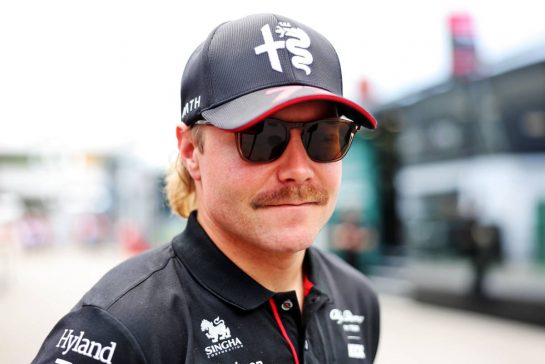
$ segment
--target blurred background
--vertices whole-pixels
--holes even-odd
[[[381,296],[383,328],[377,363],[542,363],[545,356],[545,23],[542,19],[545,6],[532,0],[504,1],[347,1],[324,6],[308,1],[276,1],[266,6],[258,2],[102,1],[87,2],[22,0],[0,4],[0,274],[0,362],[28,363],[51,328],[106,271],[131,255],[162,244],[184,228],[184,221],[171,215],[162,195],[164,170],[176,157],[175,127],[180,120],[179,85],[183,68],[191,52],[218,23],[256,12],[276,12],[306,23],[327,36],[336,47],[343,66],[344,95],[368,107],[380,121],[377,131],[360,133],[345,160],[342,190],[334,216],[318,238],[317,246],[334,252],[370,276]]]

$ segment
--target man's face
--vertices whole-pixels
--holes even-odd
[[[195,175],[198,200],[198,219],[213,240],[233,244],[239,248],[253,250],[257,252],[284,253],[292,253],[306,249],[312,243],[319,231],[326,223],[333,211],[341,178],[341,162],[317,163],[309,159],[300,138],[301,129],[292,129],[289,144],[280,158],[272,162],[259,164],[245,161],[238,154],[234,134],[214,127],[204,126],[204,149],[202,153],[195,149],[194,156],[199,173]],[[333,106],[327,102],[313,101],[287,107],[273,115],[274,118],[290,122],[306,122],[336,116]]]

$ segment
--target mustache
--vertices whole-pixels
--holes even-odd
[[[329,196],[326,190],[315,186],[311,184],[304,184],[306,185],[286,186],[276,190],[263,192],[257,195],[252,199],[251,204],[252,208],[257,209],[273,205],[291,204],[312,203],[322,206],[328,203]]]

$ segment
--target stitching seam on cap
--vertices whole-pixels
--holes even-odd
[[[338,69],[339,73],[338,76],[340,80],[340,91],[341,97],[344,93],[344,88],[343,81],[341,64],[339,56],[336,50],[331,44],[326,38],[322,36],[323,40],[329,44],[330,44],[330,45],[332,49],[335,54],[337,62]]]
[[[209,52],[210,47],[215,35],[218,29],[229,22],[224,22],[216,27],[210,35],[208,40],[204,46],[203,45],[203,57],[207,57],[206,58],[203,63],[205,64],[207,69],[205,71],[206,80],[208,97],[208,103],[211,104],[215,101],[215,93],[211,79],[211,72]]]

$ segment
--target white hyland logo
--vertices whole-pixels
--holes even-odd
[[[311,44],[310,38],[306,32],[299,28],[292,27],[290,23],[286,22],[279,22],[275,29],[275,33],[281,38],[286,38],[286,40],[274,40],[272,32],[269,24],[264,25],[261,29],[264,43],[254,48],[256,56],[267,52],[272,69],[279,72],[283,72],[278,53],[278,49],[286,49],[292,54],[291,63],[296,68],[304,71],[307,76],[312,72],[309,65],[313,63],[313,56],[308,50]]]
[[[104,346],[99,342],[88,340],[90,339],[84,337],[85,332],[81,330],[78,336],[73,335],[74,330],[65,329],[56,347],[63,349],[62,355],[66,355],[71,350],[76,353],[87,356],[106,364],[111,364],[115,349],[117,345],[116,342],[110,342],[110,346]],[[57,359],[57,362],[64,363],[63,359]]]
[[[217,316],[213,321],[213,322],[203,319],[201,323],[201,331],[205,333],[206,337],[212,341],[213,345],[208,346],[204,349],[208,358],[222,354],[243,347],[241,340],[237,337],[235,338],[231,338],[231,333],[229,328],[224,324],[226,323]]]

